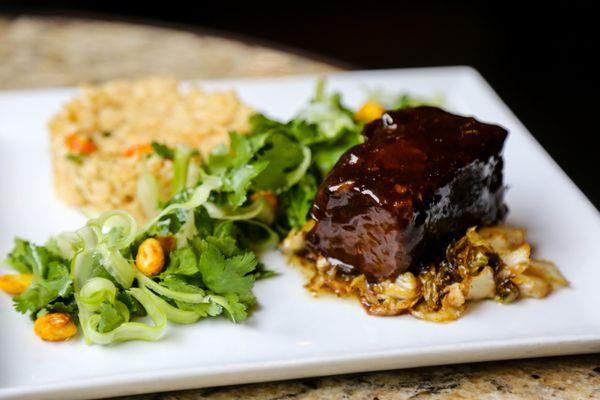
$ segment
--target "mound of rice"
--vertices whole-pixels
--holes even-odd
[[[172,162],[158,157],[146,157],[152,141],[172,146],[181,143],[197,148],[204,155],[219,143],[228,143],[228,132],[232,129],[244,134],[249,128],[248,119],[252,112],[251,108],[241,103],[233,91],[206,93],[194,85],[183,91],[174,79],[153,77],[134,81],[114,81],[98,86],[83,87],[81,92],[52,118],[49,124],[54,183],[58,196],[67,203],[90,210],[101,211],[112,209],[123,209],[133,213],[140,220],[147,218],[136,198],[137,179],[144,163],[157,179],[162,196],[168,197],[172,175]],[[86,146],[73,146],[74,137],[80,143]]]

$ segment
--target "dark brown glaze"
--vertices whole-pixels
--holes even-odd
[[[502,168],[503,164],[501,154],[507,131],[499,126],[479,122],[473,118],[455,115],[434,107],[417,107],[387,113],[366,126],[363,132],[366,142],[356,146],[345,153],[320,186],[312,210],[312,217],[316,223],[307,236],[307,247],[312,256],[324,256],[332,263],[351,273],[364,273],[371,280],[393,277],[410,268],[415,268],[440,254],[447,243],[473,225],[489,225],[502,220],[507,210],[503,202]]]

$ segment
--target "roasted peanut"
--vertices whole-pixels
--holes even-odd
[[[8,274],[0,276],[0,289],[11,295],[19,295],[27,289],[31,283],[32,279],[32,274]]]
[[[77,333],[77,327],[68,313],[50,313],[36,319],[34,326],[34,331],[41,339],[48,341],[64,341],[69,339]]]
[[[160,242],[154,238],[148,238],[142,242],[138,249],[135,265],[144,274],[148,276],[153,276],[161,272],[165,264],[165,258],[163,249]]]
[[[354,116],[355,120],[366,123],[381,117],[385,111],[384,107],[380,104],[374,101],[370,100],[362,105],[360,109],[356,112]]]

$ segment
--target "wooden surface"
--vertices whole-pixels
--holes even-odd
[[[0,89],[11,89],[76,85],[88,82],[99,82],[110,79],[136,77],[149,74],[163,74],[185,79],[249,76],[267,76],[325,72],[337,70],[334,66],[278,50],[199,33],[135,24],[49,17],[28,17],[8,18],[0,16]],[[575,356],[423,368],[382,372],[205,389],[130,397],[137,400],[154,399],[336,399],[556,399],[600,399],[600,355]]]

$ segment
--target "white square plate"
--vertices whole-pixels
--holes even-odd
[[[265,263],[281,275],[258,283],[255,290],[260,306],[244,324],[235,325],[223,319],[206,320],[191,326],[170,326],[164,340],[155,343],[133,342],[109,347],[85,345],[81,339],[59,344],[41,342],[33,333],[31,320],[13,311],[10,296],[0,295],[0,398],[50,398],[97,397],[404,367],[600,351],[600,302],[598,252],[600,241],[600,214],[526,130],[476,71],[466,67],[354,72],[330,75],[327,88],[341,91],[349,104],[356,107],[364,97],[366,87],[431,96],[440,93],[446,98],[446,109],[503,125],[511,131],[505,150],[510,223],[526,227],[537,255],[555,261],[571,282],[570,288],[558,290],[545,300],[526,300],[506,306],[489,301],[473,305],[460,320],[447,324],[426,323],[408,316],[381,318],[366,315],[357,302],[327,297],[313,299],[303,287],[303,277],[275,251],[264,256]],[[0,253],[3,258],[16,235],[42,242],[50,233],[78,227],[85,221],[78,212],[61,204],[52,193],[46,122],[74,92],[70,89],[0,92]],[[213,81],[203,84],[209,89],[234,88],[247,103],[274,117],[289,118],[313,95],[315,76],[270,79]]]

